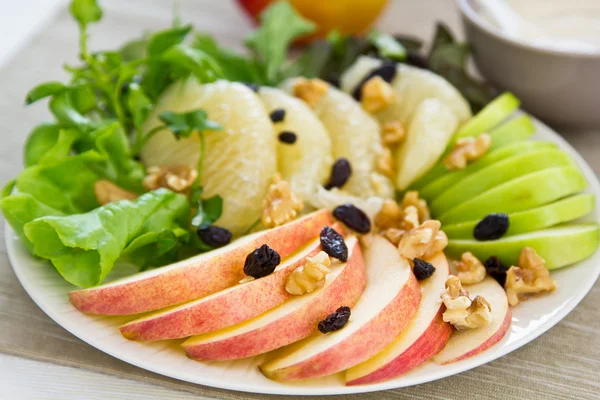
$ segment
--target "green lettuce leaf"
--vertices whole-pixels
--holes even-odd
[[[33,253],[33,245],[27,238],[24,233],[24,226],[31,221],[44,216],[58,216],[65,215],[60,211],[52,208],[39,201],[30,195],[25,193],[18,193],[0,199],[0,208],[5,218],[18,236],[28,252]]]
[[[177,252],[179,245],[188,241],[190,232],[182,228],[187,225],[190,213],[190,207],[186,197],[180,194],[178,194],[156,211],[146,221],[143,226],[139,235],[127,246],[123,252],[122,258],[136,265],[140,266],[144,269],[150,266],[159,266],[178,261]]]
[[[30,133],[24,147],[23,157],[24,157],[25,166],[28,167],[39,163],[41,159],[51,148],[55,146],[58,139],[60,129],[58,125],[53,123],[42,123],[34,128]]]
[[[56,269],[68,282],[81,287],[90,287],[102,282],[120,257],[127,245],[142,233],[147,235],[150,231],[143,233],[143,229],[166,229],[160,224],[174,220],[173,216],[159,218],[151,222],[148,220],[165,207],[167,207],[178,195],[165,189],[161,189],[144,194],[134,201],[123,200],[105,205],[86,213],[64,216],[48,216],[35,219],[24,226],[25,235],[33,245],[35,255],[50,260]],[[171,229],[172,225],[165,228]]]

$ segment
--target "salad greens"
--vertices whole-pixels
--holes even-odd
[[[224,129],[200,109],[181,113],[167,111],[160,114],[161,125],[145,132],[144,124],[164,90],[174,82],[191,76],[203,83],[223,79],[261,85],[276,85],[289,76],[321,77],[332,82],[363,53],[402,62],[412,62],[423,44],[417,40],[374,32],[365,37],[343,36],[333,31],[327,39],[314,41],[292,62],[287,61],[292,43],[298,38],[314,31],[316,25],[297,14],[289,3],[279,0],[261,14],[261,26],[246,40],[247,54],[241,54],[220,46],[211,36],[200,33],[176,19],[172,26],[130,41],[115,50],[92,51],[88,46],[88,27],[102,19],[103,11],[97,0],[71,0],[70,11],[79,28],[79,64],[64,66],[70,77],[67,82],[50,81],[39,84],[26,94],[25,103],[30,105],[46,98],[54,121],[42,123],[32,129],[24,146],[24,171],[1,190],[0,210],[31,254],[49,260],[63,277],[74,285],[86,287],[101,283],[120,258],[145,269],[170,263],[212,248],[199,239],[194,231],[217,223],[223,209],[223,200],[219,195],[203,199],[200,177],[204,160],[204,137]],[[146,171],[137,156],[152,135],[167,128],[178,139],[198,133],[201,144],[198,177],[187,194],[176,194],[162,188],[148,193],[143,184]],[[468,47],[456,43],[450,32],[440,27],[428,58],[429,68],[445,76],[459,88],[476,108],[488,102],[490,93],[464,73]],[[107,181],[139,197],[133,201],[126,200],[100,205],[94,193],[98,181]]]

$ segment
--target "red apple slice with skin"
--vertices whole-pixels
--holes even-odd
[[[305,263],[306,257],[315,256],[321,249],[320,238],[318,237],[279,265],[272,274],[259,279],[237,285],[198,300],[194,301],[146,316],[123,325],[120,329],[123,336],[131,340],[157,340],[181,338],[205,333],[225,328],[252,318],[281,304],[293,296],[285,290],[285,283],[292,271]],[[339,232],[343,232],[343,228],[338,224],[334,224],[333,228]]]
[[[278,380],[291,380],[320,377],[337,373],[365,361],[380,352],[404,331],[417,311],[421,297],[420,286],[412,272],[408,261],[400,256],[395,246],[379,235],[368,239],[365,260],[367,267],[367,286],[361,298],[353,308],[350,320],[341,330],[324,334],[318,333],[297,346],[293,346],[289,352],[260,366],[262,373],[268,378]]]
[[[439,295],[444,291],[446,279],[449,275],[449,268],[447,260],[443,253],[439,253],[428,261],[434,265],[436,269],[432,276],[420,282],[421,286],[422,299],[418,311],[408,328],[393,342],[381,352],[368,360],[349,369],[345,373],[346,385],[356,385],[380,382],[396,377],[418,366],[443,349],[454,330],[452,326],[441,319],[444,308]]]
[[[365,264],[358,241],[354,236],[346,240],[349,251],[349,257],[347,263],[333,263],[325,285],[314,292],[301,296],[296,296],[281,305],[250,320],[223,330],[193,337],[181,344],[190,358],[206,361],[211,360],[230,360],[253,356],[277,349],[308,337],[317,331],[318,322],[343,305],[354,305],[363,292],[366,282],[366,271]]]
[[[482,282],[473,285],[465,286],[472,298],[478,295],[484,297],[491,306],[492,321],[487,327],[457,331],[452,336],[442,351],[432,358],[437,363],[443,365],[466,359],[486,350],[500,341],[506,334],[510,326],[512,317],[511,312],[505,292],[501,285],[494,279],[490,277],[486,277]]]
[[[247,255],[264,244],[276,250],[283,259],[287,258],[301,247],[318,236],[323,227],[333,223],[330,211],[320,210],[279,227],[257,233],[240,239],[222,248],[187,259],[171,265],[151,270],[99,286],[70,292],[69,297],[72,304],[80,311],[92,314],[115,315],[130,315],[160,309],[203,297],[235,285],[244,278],[243,267]]]

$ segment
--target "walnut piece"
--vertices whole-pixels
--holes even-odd
[[[108,180],[100,180],[95,182],[94,186],[94,190],[95,196],[99,204],[102,205],[121,200],[134,200],[139,196],[134,193],[121,188]]]
[[[450,153],[444,160],[445,167],[450,170],[464,169],[467,165],[469,161],[474,161],[480,158],[489,150],[491,143],[491,136],[486,133],[482,133],[477,138],[471,137],[462,138],[457,141]]]
[[[302,100],[307,103],[310,107],[314,108],[321,98],[327,91],[329,87],[327,83],[319,78],[311,79],[299,78],[294,85],[294,95]]]
[[[524,300],[530,295],[554,291],[557,287],[556,282],[551,278],[544,259],[538,255],[533,248],[526,247],[521,251],[518,262],[518,266],[511,266],[507,273],[505,287],[510,306],[516,306],[520,301]]]
[[[396,97],[393,89],[389,83],[384,80],[379,76],[374,76],[363,85],[361,93],[361,104],[364,110],[370,113],[376,113],[384,109],[390,105],[396,103]]]
[[[286,282],[285,288],[288,293],[299,296],[311,292],[324,286],[327,274],[330,272],[329,266],[331,265],[331,261],[328,255],[323,251],[321,251],[313,257],[306,257],[306,263],[302,266],[297,268],[291,273]]]
[[[382,124],[381,134],[382,142],[385,146],[395,146],[401,143],[405,139],[406,133],[404,126],[402,122],[398,120],[394,120]]]
[[[388,177],[392,177],[394,173],[394,166],[393,162],[392,153],[389,148],[384,148],[382,152],[378,158],[376,162],[376,167],[377,171]]]
[[[459,330],[479,328],[489,325],[492,319],[490,304],[481,296],[477,296],[471,301],[468,291],[462,287],[460,279],[456,276],[450,275],[445,283],[446,290],[442,293],[441,298],[447,308],[443,314],[443,320],[452,324],[455,328]]]
[[[448,245],[448,239],[445,233],[440,230],[441,223],[436,220],[427,220],[419,226],[403,235],[398,245],[398,249],[401,256],[411,261],[415,258],[422,258],[426,259],[442,251]]]
[[[466,252],[461,255],[461,260],[455,264],[457,269],[457,275],[461,282],[461,283],[466,285],[478,283],[484,280],[486,276],[486,269],[479,259],[470,252]]]
[[[298,212],[302,210],[304,206],[302,200],[293,193],[288,182],[282,179],[280,174],[276,174],[269,188],[266,196],[263,201],[263,210],[261,216],[261,222],[265,227],[270,228],[282,225],[296,218]]]
[[[374,221],[376,226],[383,230],[391,228],[397,228],[401,227],[404,217],[404,212],[400,205],[394,200],[386,199],[384,202],[382,207],[378,214],[375,217]]]
[[[396,246],[398,246],[399,243],[402,237],[406,232],[405,230],[401,229],[394,228],[390,228],[381,231],[380,234],[384,237],[390,242]]]
[[[410,206],[414,206],[417,208],[419,216],[419,221],[423,222],[431,218],[429,209],[428,208],[426,200],[419,198],[419,193],[416,191],[409,191],[405,193],[405,194],[401,203],[401,207],[404,209]]]
[[[143,183],[144,187],[149,190],[153,190],[163,187],[179,193],[187,191],[198,177],[197,169],[189,165],[181,165],[165,166],[157,167],[155,166],[148,168],[146,177],[144,178]]]

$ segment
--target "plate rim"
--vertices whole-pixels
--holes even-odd
[[[566,306],[560,309],[541,325],[528,334],[501,348],[491,351],[493,347],[475,357],[445,366],[438,372],[415,377],[410,381],[399,384],[392,380],[373,384],[353,386],[334,386],[326,388],[296,387],[282,385],[278,387],[262,387],[257,384],[231,382],[227,384],[204,379],[201,375],[190,378],[176,372],[164,371],[143,360],[116,353],[111,349],[111,345],[100,341],[93,337],[88,337],[83,329],[62,319],[51,307],[44,304],[42,292],[31,286],[29,281],[23,277],[21,269],[16,267],[17,261],[16,246],[22,246],[19,240],[14,239],[15,233],[5,220],[5,242],[10,265],[21,285],[36,305],[58,325],[84,342],[113,357],[142,369],[164,376],[183,381],[208,387],[248,393],[282,395],[286,396],[301,395],[337,395],[367,393],[409,387],[439,380],[476,368],[504,356],[533,341],[556,325],[570,313],[579,304],[592,288],[600,275],[600,264],[595,268],[593,279],[586,279],[577,292],[571,297]],[[550,141],[558,143],[560,148],[567,151],[582,171],[588,183],[588,191],[596,195],[596,207],[600,201],[600,183],[597,175],[577,150],[570,143],[551,128],[530,114],[537,131],[540,127],[550,137]],[[588,260],[600,257],[598,249]],[[516,116],[525,114],[523,111],[517,111]]]

